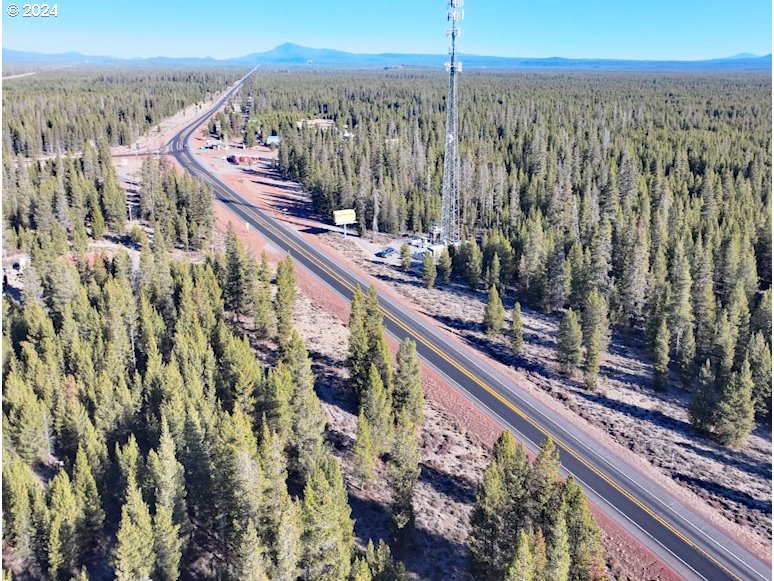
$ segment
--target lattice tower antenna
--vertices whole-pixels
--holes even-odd
[[[446,132],[442,196],[441,240],[445,243],[456,243],[461,240],[459,179],[460,169],[458,147],[457,81],[457,76],[462,68],[462,63],[457,60],[456,45],[456,40],[462,31],[456,24],[464,18],[463,0],[447,0],[447,20],[452,24],[447,33],[450,38],[449,52],[450,58],[446,65],[449,74],[446,119]]]

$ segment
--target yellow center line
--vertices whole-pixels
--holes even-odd
[[[546,436],[550,437],[568,453],[651,517],[687,544],[695,549],[722,569],[731,577],[740,581],[741,579],[715,558],[687,537],[650,508],[609,477],[540,424],[486,383],[450,357],[422,335],[402,322],[380,306],[383,313],[386,317],[463,374],[494,397],[512,411],[524,419]],[[331,269],[314,255],[310,253],[293,238],[283,231],[283,228],[270,223],[252,209],[245,210],[281,238],[288,246],[293,248],[349,290],[354,291],[354,286]],[[245,203],[239,200],[233,200],[238,203]]]

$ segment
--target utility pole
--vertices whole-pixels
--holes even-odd
[[[458,147],[457,81],[457,73],[461,71],[461,62],[457,61],[456,46],[456,39],[461,33],[461,29],[457,27],[457,22],[462,20],[464,16],[463,5],[465,0],[447,0],[447,20],[452,23],[447,33],[451,39],[449,48],[450,60],[446,64],[449,75],[448,86],[445,147],[442,196],[441,241],[447,244],[460,242],[461,236],[459,179],[460,169]]]

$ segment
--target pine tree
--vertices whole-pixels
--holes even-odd
[[[598,328],[594,328],[588,338],[588,344],[586,348],[584,365],[585,369],[584,374],[584,383],[589,390],[595,390],[597,387],[600,365],[600,347],[601,341],[599,337],[600,332]]]
[[[407,412],[409,417],[415,426],[421,426],[423,419],[424,395],[422,389],[422,376],[421,367],[417,355],[415,342],[408,337],[401,344],[396,359],[397,364],[394,385],[392,403],[395,417],[403,410]]]
[[[452,261],[448,249],[444,249],[440,254],[438,259],[437,270],[438,277],[439,277],[442,284],[448,284],[450,280],[452,269]]]
[[[481,276],[482,265],[483,257],[481,249],[475,239],[471,239],[463,243],[461,253],[463,264],[462,268],[463,272],[463,276],[468,286],[472,291],[478,288]]]
[[[81,516],[77,526],[77,536],[81,554],[86,554],[95,549],[98,539],[101,534],[105,516],[95,480],[85,452],[80,445],[76,455],[73,477],[73,487],[78,503]]]
[[[346,578],[350,572],[353,543],[353,522],[350,518],[351,510],[347,503],[346,490],[335,459],[330,456],[320,462],[310,474],[305,486],[301,511],[303,553],[301,560],[301,567],[303,578],[334,581]]]
[[[153,528],[150,514],[137,486],[133,482],[127,491],[126,500],[122,508],[121,520],[116,539],[116,544],[113,564],[117,581],[133,581],[137,579],[149,578],[154,570],[156,558],[154,546]]]
[[[603,296],[609,296],[611,283],[610,278],[610,274],[612,258],[612,231],[610,221],[606,215],[601,221],[594,230],[591,243],[588,281],[591,287],[596,290]]]
[[[357,427],[356,438],[353,450],[355,472],[358,477],[363,483],[368,484],[372,482],[374,478],[374,469],[377,459],[374,445],[371,434],[371,429],[363,409],[361,408],[357,423]]]
[[[352,570],[350,576],[351,581],[371,581],[373,580],[368,563],[364,557],[358,557],[353,564]]]
[[[156,510],[158,516],[159,507],[165,509],[171,516],[172,522],[182,535],[187,536],[190,528],[187,511],[185,482],[183,465],[177,460],[177,454],[176,445],[170,433],[168,423],[165,416],[162,416],[160,442],[157,450],[151,450],[148,454],[147,462],[148,472],[153,485]]]
[[[694,268],[692,292],[693,312],[695,316],[695,322],[696,330],[695,335],[696,353],[700,361],[704,360],[712,355],[715,322],[716,318],[716,300],[713,285],[713,273],[711,248],[704,249],[704,245],[700,237],[694,248]]]
[[[754,428],[754,403],[752,398],[753,388],[753,380],[749,362],[745,359],[739,372],[733,373],[729,381],[722,386],[715,411],[714,426],[714,433],[719,442],[729,447],[741,447]]]
[[[396,417],[395,435],[389,458],[389,476],[388,480],[391,494],[391,523],[397,535],[402,538],[413,525],[414,517],[413,501],[414,489],[420,473],[418,444],[415,425],[404,410]]]
[[[8,413],[7,419],[8,431],[15,450],[26,463],[33,464],[39,460],[47,461],[49,456],[50,440],[48,436],[51,426],[51,420],[45,405],[37,396],[30,385],[15,374],[13,380],[18,387],[17,395]],[[7,397],[5,400],[8,406]]]
[[[402,563],[396,563],[393,559],[389,546],[381,538],[376,546],[374,544],[370,538],[366,547],[365,560],[369,569],[371,579],[378,580],[383,579],[386,581],[408,581],[408,576]]]
[[[64,556],[63,551],[62,517],[58,514],[54,514],[51,519],[49,525],[47,551],[48,577],[54,581],[58,579],[62,570],[68,566],[67,558]],[[67,542],[66,536],[64,542]]]
[[[524,529],[520,529],[518,533],[516,548],[516,555],[508,570],[506,581],[531,581],[535,580],[535,576],[532,553],[530,545],[530,537]]]
[[[573,373],[581,361],[582,351],[582,331],[576,315],[572,309],[568,309],[565,314],[561,322],[559,327],[556,351],[558,360],[564,372],[569,374]]]
[[[237,407],[232,414],[222,413],[218,419],[218,425],[213,427],[218,439],[214,443],[214,488],[218,492],[210,502],[216,502],[216,529],[219,537],[224,545],[225,564],[231,564],[233,556],[238,553],[245,528],[259,522],[264,508],[263,492],[264,488],[263,477],[258,456],[258,445],[254,434],[251,420]]]
[[[376,288],[372,285],[369,289],[365,301],[365,327],[368,340],[368,351],[369,363],[374,364],[377,368],[388,394],[391,395],[393,388],[393,380],[392,357],[387,341],[383,323],[383,316],[379,303]],[[370,370],[370,365],[366,372],[366,378]]]
[[[282,349],[291,336],[293,309],[297,294],[296,287],[296,279],[293,258],[289,255],[277,264],[276,280],[276,293],[274,298],[274,302],[277,324],[277,329],[278,343]]]
[[[266,380],[262,385],[258,395],[257,410],[260,415],[265,418],[268,424],[277,435],[283,444],[287,442],[291,432],[293,416],[291,402],[295,390],[291,373],[289,368],[283,361],[279,361],[275,367],[270,369]]]
[[[648,249],[647,238],[648,240],[647,225],[643,219],[633,216],[630,222],[623,228],[622,233],[625,238],[621,258],[621,275],[620,282],[621,304],[626,319],[632,328],[640,322],[645,301],[647,285]]]
[[[255,396],[264,376],[262,367],[255,356],[247,336],[243,335],[241,339],[229,334],[226,339],[219,370],[222,398],[230,410],[238,407],[245,413],[250,414],[254,413],[256,403]]]
[[[764,418],[771,418],[772,382],[772,363],[771,350],[762,333],[758,331],[752,337],[748,346],[748,358],[753,378],[753,397],[757,417]]]
[[[301,359],[306,362],[303,365],[303,375],[312,378],[299,380],[297,374],[294,378],[296,385],[296,391],[291,401],[292,417],[291,443],[295,451],[293,459],[293,468],[302,475],[308,475],[323,453],[324,435],[326,420],[318,398],[313,388],[313,378],[311,374],[310,363],[304,348]],[[298,340],[291,339],[291,350],[294,343],[299,344],[303,349],[303,343]]]
[[[601,580],[605,578],[605,566],[602,549],[600,530],[589,509],[588,503],[581,489],[571,475],[565,483],[565,490],[567,530],[569,541],[569,549],[571,561],[569,579],[578,581],[587,580]]]
[[[716,381],[720,384],[724,384],[729,381],[735,357],[736,347],[736,334],[735,329],[729,318],[727,309],[721,309],[718,315],[715,327],[715,339],[713,349],[713,358],[716,363]]]
[[[734,287],[728,304],[729,320],[734,332],[736,339],[735,360],[735,364],[738,368],[745,356],[750,334],[750,320],[751,318],[747,296],[744,289],[744,283],[740,279]]]
[[[547,269],[548,281],[548,311],[552,312],[563,307],[570,292],[571,279],[565,256],[564,244],[562,240],[558,239],[556,243],[556,247],[552,255]]]
[[[505,485],[503,472],[496,460],[492,460],[484,473],[474,509],[470,517],[471,530],[468,539],[468,547],[471,559],[471,572],[475,578],[492,579],[499,577],[504,571],[506,564],[506,557],[501,546],[505,528],[505,511],[507,500],[507,490]]]
[[[505,510],[503,515],[505,530],[502,536],[503,540],[516,538],[519,529],[528,525],[530,519],[527,489],[530,464],[523,445],[516,443],[508,431],[502,433],[495,444],[493,452],[494,457],[503,472],[503,477],[507,493]],[[503,560],[507,563],[512,558],[515,546],[508,540],[504,551],[509,557]]]
[[[129,435],[126,445],[121,446],[117,442],[115,450],[115,454],[120,475],[120,481],[121,487],[124,491],[124,500],[130,489],[142,481],[142,462],[138,445],[133,433]]]
[[[502,302],[495,286],[492,286],[489,292],[487,304],[484,311],[484,323],[487,333],[493,335],[499,334],[502,330],[504,322],[504,316],[505,314]]]
[[[490,289],[493,285],[501,291],[501,262],[497,251],[492,256],[490,264],[487,270],[486,284]]]
[[[2,471],[4,540],[12,546],[15,555],[22,560],[30,558],[34,560],[36,534],[35,511],[35,504],[41,506],[43,510],[47,512],[47,508],[43,499],[43,488],[37,478],[28,465],[23,462],[18,456],[4,459]]]
[[[176,581],[180,575],[180,562],[182,557],[183,541],[180,535],[180,525],[174,524],[172,512],[167,507],[157,504],[153,520],[154,550],[156,556],[155,571],[155,578],[164,581]]]
[[[669,377],[670,331],[665,319],[663,317],[655,337],[654,354],[654,388],[659,391],[667,390]]]
[[[698,380],[698,385],[692,399],[688,410],[691,423],[696,429],[702,432],[706,432],[710,430],[713,422],[713,416],[716,404],[715,383],[715,375],[709,358],[700,369]]]
[[[583,342],[585,349],[585,364],[584,382],[588,389],[595,390],[597,386],[601,358],[609,342],[609,330],[607,314],[607,304],[596,289],[593,289],[586,300],[582,318]]]
[[[372,363],[370,370],[368,383],[361,397],[361,406],[370,427],[376,455],[381,455],[390,449],[392,437],[391,401],[376,367]]]
[[[433,253],[430,251],[424,252],[423,263],[423,280],[426,288],[433,288],[435,283],[437,274],[435,260]]]
[[[758,302],[751,319],[751,326],[754,331],[760,331],[768,341],[772,336],[772,289],[768,288],[760,294]]]
[[[566,517],[566,509],[564,501],[562,501],[550,530],[549,542],[547,547],[546,556],[547,564],[545,574],[546,581],[568,581],[569,575],[571,565],[569,541]]]
[[[368,379],[369,365],[369,340],[366,328],[365,296],[357,284],[353,292],[350,312],[349,325],[349,346],[347,363],[349,368],[352,387],[359,396],[365,387]]]
[[[411,268],[411,261],[412,263],[411,252],[409,246],[406,242],[403,242],[400,249],[401,268],[405,271],[409,271]]]
[[[510,336],[511,345],[514,353],[521,354],[523,347],[523,326],[521,312],[521,307],[519,302],[516,302],[514,306]]]
[[[233,558],[234,562],[233,567],[233,578],[248,581],[268,581],[264,554],[265,550],[261,542],[256,529],[252,522],[249,522],[241,532]]]
[[[536,580],[547,579],[547,552],[544,535],[541,528],[535,531],[534,541],[532,547],[533,558],[534,578]]]
[[[271,336],[274,330],[275,323],[274,318],[274,312],[272,306],[272,293],[270,281],[270,275],[268,263],[268,258],[265,251],[261,255],[261,260],[258,268],[254,310],[255,316],[254,326],[256,334],[260,337],[267,338]]]
[[[680,347],[677,353],[677,362],[682,380],[684,385],[688,386],[695,375],[695,364],[696,350],[695,337],[692,326],[686,327],[680,345]]]
[[[471,530],[468,542],[471,560],[471,572],[475,578],[488,579],[502,578],[509,565],[509,553],[507,545],[511,542],[507,535],[507,506],[509,500],[503,470],[494,458],[485,472],[474,509],[471,515]]]
[[[63,570],[69,570],[74,564],[78,549],[76,533],[78,524],[82,517],[82,513],[68,475],[64,470],[60,470],[51,481],[49,492],[49,507],[51,518],[49,528],[48,551],[48,576],[55,580]]]
[[[692,280],[689,262],[682,249],[682,244],[678,243],[675,257],[673,261],[673,279],[670,311],[669,330],[674,342],[674,346],[682,377],[685,382],[689,381],[693,374],[693,364],[696,348],[693,326],[694,319],[692,308]]]
[[[510,433],[502,432],[493,449],[493,459],[485,475],[478,502],[471,518],[474,534],[470,537],[476,541],[470,542],[473,570],[482,569],[497,577],[504,576],[515,557],[516,547],[512,540],[517,538],[519,530],[528,525],[531,518],[526,496],[526,480],[529,464],[523,445],[517,445]]]
[[[295,581],[299,575],[299,564],[302,549],[301,540],[301,529],[300,510],[297,501],[286,498],[279,510],[279,526],[271,548],[274,555],[273,564],[271,568],[271,579],[278,581]]]
[[[104,237],[106,228],[103,214],[99,207],[92,208],[91,219],[91,233],[94,240],[100,240]]]
[[[561,288],[561,291],[564,295],[565,299],[562,303],[563,305],[569,302],[569,306],[576,310],[582,310],[587,296],[591,291],[596,290],[593,286],[590,279],[591,273],[590,258],[590,250],[584,251],[580,243],[574,242],[571,246],[565,262],[564,271],[564,284]]]
[[[538,526],[545,527],[550,524],[553,510],[550,505],[556,491],[560,464],[559,453],[549,436],[541,445],[539,452],[530,469],[526,479],[526,484],[528,492],[527,496],[528,502],[531,506],[530,512],[533,520]]]
[[[268,423],[264,420],[262,424],[258,458],[263,478],[263,504],[261,517],[257,523],[259,534],[266,547],[272,550],[280,525],[280,512],[278,507],[282,507],[289,498],[286,481],[288,477],[284,443],[279,438],[269,427]]]
[[[610,333],[608,317],[608,307],[606,301],[597,290],[592,290],[586,299],[582,316],[583,342],[585,348],[598,351],[600,359],[606,351],[608,347],[610,339]],[[596,330],[596,337],[594,334]]]
[[[233,311],[237,322],[253,314],[254,299],[256,286],[255,272],[247,256],[244,248],[234,232],[233,228],[230,224],[226,238],[225,261],[225,279],[223,285],[223,297],[227,308]]]

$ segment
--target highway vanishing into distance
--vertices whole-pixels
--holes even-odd
[[[709,522],[694,514],[675,497],[662,489],[643,472],[630,466],[575,425],[570,425],[548,405],[520,388],[481,357],[476,356],[447,338],[430,323],[395,303],[387,296],[379,295],[387,330],[398,342],[409,336],[415,341],[422,360],[532,450],[536,450],[548,434],[552,437],[559,450],[564,473],[570,473],[581,483],[590,499],[677,573],[685,578],[711,580],[732,579],[771,580],[771,567]],[[366,288],[370,283],[329,258],[294,231],[247,201],[204,166],[189,149],[188,140],[198,127],[237,91],[252,70],[215,104],[212,109],[174,136],[166,149],[188,171],[202,178],[213,187],[216,200],[224,205],[241,221],[247,224],[278,249],[292,254],[296,263],[306,269],[334,291],[350,301],[355,285]]]

